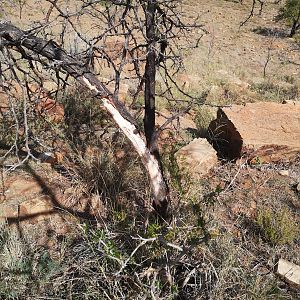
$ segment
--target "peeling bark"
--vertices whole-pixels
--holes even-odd
[[[53,41],[46,41],[31,34],[23,31],[11,24],[3,22],[0,26],[0,35],[1,39],[0,48],[5,47],[13,47],[28,59],[33,59],[39,61],[39,56],[45,57],[53,64],[52,67],[58,69],[62,69],[87,87],[96,94],[97,98],[102,100],[103,105],[111,115],[116,123],[130,141],[141,158],[144,165],[148,173],[152,189],[154,200],[154,206],[159,214],[165,219],[168,214],[169,199],[168,198],[168,189],[162,173],[159,160],[148,150],[142,136],[138,131],[135,120],[126,109],[124,105],[115,97],[109,91],[99,80],[73,57],[69,55]]]

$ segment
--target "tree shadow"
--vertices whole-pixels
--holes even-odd
[[[127,175],[121,170],[111,172],[115,174],[110,176],[106,173],[107,165],[104,164],[95,166],[96,170],[99,174],[99,178],[91,177],[94,174],[86,174],[87,178],[93,179],[97,181],[95,188],[90,194],[100,194],[102,198],[98,200],[105,206],[114,213],[120,211],[127,211],[134,218],[144,217],[149,213],[145,212],[149,209],[145,206],[145,202],[140,192],[138,190],[136,185],[132,189],[126,182],[125,176]],[[56,189],[51,187],[44,178],[40,175],[26,162],[21,168],[32,177],[41,189],[41,197],[45,196],[51,207],[45,211],[33,213],[20,213],[20,206],[16,217],[7,217],[6,220],[9,225],[16,224],[18,227],[21,222],[36,218],[40,216],[49,216],[59,214],[57,213],[69,214],[83,220],[96,224],[101,219],[106,219],[102,210],[95,212],[95,203],[92,202],[92,196],[88,195],[84,195],[84,205],[79,204],[80,199],[75,204],[65,205],[60,197],[65,197],[57,192]],[[130,199],[130,201],[119,201],[120,195],[124,196],[125,199]],[[63,177],[65,172],[59,172]],[[125,162],[124,165],[130,165]],[[137,182],[137,185],[142,183]],[[105,171],[100,172],[101,169]]]
[[[20,222],[28,220],[33,219],[40,216],[47,216],[54,215],[60,212],[68,213],[74,216],[88,220],[96,220],[95,216],[91,212],[91,203],[88,201],[85,208],[82,212],[72,208],[66,206],[62,204],[54,190],[50,186],[27,162],[23,167],[23,168],[27,173],[31,175],[31,176],[40,187],[42,191],[41,194],[49,199],[51,203],[52,209],[47,210],[43,212],[40,212],[28,214],[24,214],[20,215],[20,210],[17,217],[6,217],[8,225],[15,224],[20,224]]]
[[[285,30],[280,28],[272,28],[257,26],[259,27],[254,28],[252,31],[257,34],[267,37],[284,38],[285,38],[289,37],[289,33]]]

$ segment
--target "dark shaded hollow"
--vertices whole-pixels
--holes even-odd
[[[220,108],[217,113],[217,118],[211,122],[208,129],[209,133],[209,141],[217,152],[218,156],[223,159],[230,160],[235,160],[241,157],[242,147],[243,143],[242,138],[240,134],[237,130],[234,125],[227,117]]]

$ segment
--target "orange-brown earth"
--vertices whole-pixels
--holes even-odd
[[[184,8],[188,14],[196,11],[209,33],[203,36],[198,48],[185,52],[186,71],[179,80],[188,89],[199,92],[209,90],[208,100],[212,103],[238,103],[258,100],[269,96],[269,100],[279,101],[286,96],[279,93],[281,89],[295,88],[299,92],[294,94],[293,100],[299,100],[300,85],[298,76],[300,68],[299,46],[294,40],[287,37],[287,30],[284,24],[277,24],[272,20],[279,6],[268,2],[261,16],[255,15],[246,25],[240,28],[240,22],[246,18],[249,13],[251,1],[244,1],[243,5],[229,1],[199,1],[186,1]],[[98,208],[101,215],[105,210],[96,195],[86,199],[79,191],[77,199],[70,181],[51,168],[51,165],[43,166],[33,163],[30,173],[26,170],[9,173],[4,176],[1,197],[0,215],[10,222],[28,226],[39,223],[44,227],[45,221],[56,234],[65,234],[72,225],[73,216],[90,217]],[[285,206],[291,208],[298,222],[300,214],[299,194],[294,191],[294,187],[300,180],[299,158],[297,160],[275,165],[256,166],[229,164],[220,164],[207,178],[211,190],[219,186],[224,189],[218,199],[218,216],[223,225],[239,232],[236,225],[240,215],[251,218],[255,216],[258,208],[271,205],[278,207]],[[257,85],[266,81],[273,82],[271,94],[262,95],[257,89]],[[26,6],[22,18],[29,22],[40,17],[41,11],[37,14],[31,13],[26,20]],[[271,58],[266,68],[266,78],[262,74],[269,54]],[[279,174],[281,169],[288,170],[288,175],[284,176]],[[17,13],[11,21],[20,24]],[[262,33],[267,31],[267,35],[259,34],[256,30],[260,28]],[[83,26],[88,26],[87,19]],[[33,3],[40,2],[29,0]]]

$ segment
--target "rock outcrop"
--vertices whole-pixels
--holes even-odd
[[[179,167],[183,173],[188,173],[191,179],[197,179],[205,175],[217,164],[218,160],[216,152],[206,139],[200,138],[195,139],[187,145],[180,149],[175,155],[177,163]]]
[[[94,219],[104,212],[104,210],[101,199],[96,195],[89,197],[83,194],[77,193],[74,187],[66,187],[70,185],[65,179],[58,182],[56,178],[52,183],[52,177],[57,178],[57,173],[51,170],[51,166],[42,166],[37,172],[33,171],[33,176],[26,175],[22,174],[24,178],[20,178],[20,174],[9,176],[4,180],[4,184],[0,192],[0,223],[7,222],[11,224],[19,223],[24,229],[29,224],[44,224],[44,222],[51,222],[59,219],[70,221],[73,215],[81,217]],[[48,170],[49,178],[45,175]],[[55,225],[60,226],[60,224]]]
[[[300,288],[300,266],[299,266],[288,261],[283,259],[279,259],[277,267],[277,274],[281,277],[287,282],[295,287]]]
[[[217,150],[220,156],[230,159],[240,158],[242,156],[247,156],[249,160],[256,159],[262,162],[278,161],[282,159],[288,158],[300,152],[300,105],[293,103],[282,104],[267,102],[261,102],[257,103],[248,103],[244,106],[236,105],[219,109],[216,120],[210,123],[209,129],[214,146]]]

